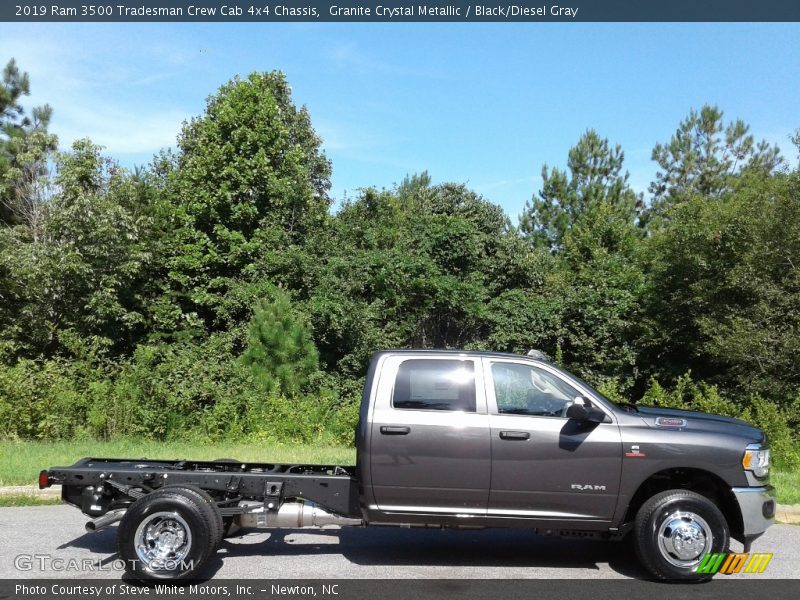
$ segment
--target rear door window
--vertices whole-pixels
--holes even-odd
[[[401,363],[395,380],[392,398],[392,405],[395,409],[414,410],[427,410],[467,412],[472,413],[476,412],[476,396],[474,362],[469,360],[410,359]]]

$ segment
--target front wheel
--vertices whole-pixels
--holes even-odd
[[[706,554],[711,553],[727,552],[730,540],[729,527],[723,514],[709,499],[697,493],[685,490],[668,490],[654,496],[644,503],[637,513],[634,529],[634,543],[639,560],[652,575],[659,579],[693,580],[698,581],[710,579],[714,574],[697,573],[697,568]]]

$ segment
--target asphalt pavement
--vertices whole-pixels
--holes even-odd
[[[254,531],[225,541],[203,575],[212,578],[338,578],[371,579],[433,578],[511,579],[532,578],[563,579],[612,579],[645,577],[628,543],[577,540],[538,536],[530,531],[493,529],[460,531],[372,527],[317,530]],[[86,518],[75,509],[67,506],[0,507],[0,578],[120,578],[121,574],[115,567],[116,525],[88,534],[84,529]],[[796,559],[800,554],[800,527],[793,525],[774,525],[754,545],[753,551],[775,553],[767,569],[762,575],[736,575],[728,577],[799,578]],[[742,547],[734,543],[733,551]]]

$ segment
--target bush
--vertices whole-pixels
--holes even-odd
[[[89,427],[85,418],[87,409],[96,398],[102,395],[102,375],[92,368],[80,369],[76,363],[59,360],[41,361],[21,360],[14,366],[0,365],[0,432],[4,438],[39,439],[58,439],[82,437],[88,434]]]
[[[53,440],[90,437],[108,439],[130,436],[152,440],[202,438],[298,443],[353,444],[363,381],[316,373],[291,392],[283,386],[266,385],[260,371],[234,357],[238,338],[231,333],[214,335],[203,341],[139,345],[130,359],[113,362],[89,351],[80,351],[74,359],[20,360],[13,365],[0,365],[0,436],[6,438]],[[741,418],[766,431],[778,466],[793,468],[800,465],[796,441],[800,432],[800,393],[783,406],[757,395],[737,398],[724,397],[715,386],[695,381],[687,372],[668,390],[653,379],[640,402],[647,405],[693,410]],[[624,384],[614,377],[600,380],[598,389],[613,400],[625,400]]]
[[[184,437],[189,432],[199,428],[204,413],[226,399],[243,395],[244,383],[240,368],[232,358],[233,348],[233,335],[215,335],[202,342],[138,347],[132,361],[126,364],[116,379],[114,398],[120,405],[117,410],[121,417],[134,418],[134,423],[119,421],[110,423],[102,434],[109,436],[132,434],[159,439]],[[127,431],[123,433],[115,427],[119,423]]]
[[[625,393],[624,387],[625,387],[619,379],[615,377],[603,377],[599,378],[595,378],[595,386],[598,391],[609,399],[615,402],[628,402],[630,401],[628,397]]]
[[[247,406],[246,417],[246,438],[256,441],[273,441],[306,443],[317,441],[335,444],[353,444],[354,430],[358,415],[358,409],[351,403],[343,404],[328,390],[323,390],[319,395],[288,398],[283,396],[256,398]]]
[[[89,437],[108,439],[130,436],[156,440],[202,437],[308,443],[318,441],[336,444],[351,444],[358,415],[358,396],[354,386],[331,377],[304,381],[304,393],[281,393],[284,387],[264,386],[264,379],[235,357],[235,336],[221,333],[202,342],[140,345],[131,359],[114,362],[90,354],[70,360],[55,359],[43,361],[19,360],[14,366],[0,365],[0,436],[7,438],[54,440]]]
[[[800,433],[800,393],[787,409],[782,409],[775,404],[757,395],[750,397],[748,405],[743,407],[741,418],[746,421],[750,422],[767,432],[771,449],[775,457],[777,465],[790,469],[800,467],[800,452],[798,448],[797,440]]]

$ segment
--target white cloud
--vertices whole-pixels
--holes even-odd
[[[58,136],[61,148],[68,148],[74,140],[87,137],[106,148],[107,154],[152,154],[165,147],[173,146],[183,121],[190,116],[189,111],[173,105],[168,94],[154,94],[147,88],[166,80],[190,61],[192,54],[184,47],[168,41],[156,41],[148,45],[139,39],[141,47],[136,54],[110,43],[111,34],[108,30],[39,26],[35,28],[13,27],[8,29],[0,39],[0,63],[15,58],[20,69],[30,74],[32,94],[22,102],[27,107],[49,103],[54,109],[50,130]],[[138,54],[150,57],[147,61],[130,60]],[[151,57],[158,58],[155,66]]]
[[[334,121],[324,118],[317,118],[314,122],[314,128],[322,140],[324,149],[329,152],[345,153],[354,152],[374,152],[381,144],[380,138],[377,134],[366,129],[360,124],[344,120]]]
[[[524,176],[515,178],[498,180],[475,185],[476,189],[480,190],[482,193],[486,193],[503,188],[512,187],[516,187],[522,184],[529,184],[532,186],[542,181],[540,176]]]
[[[380,73],[406,77],[417,77],[421,78],[443,80],[452,78],[447,69],[441,66],[436,66],[432,63],[422,67],[417,66],[413,67],[397,64],[379,59],[375,47],[366,51],[353,41],[347,41],[334,44],[327,49],[325,58],[338,68],[342,70],[352,71],[354,70],[363,74]]]
[[[156,153],[159,149],[174,146],[182,122],[189,116],[179,111],[168,111],[163,113],[143,115],[110,107],[102,107],[97,110],[84,109],[71,106],[60,109],[61,117],[54,125],[53,130],[59,137],[61,148],[66,148],[77,139],[88,137],[94,142],[106,148],[106,152],[111,155]]]

